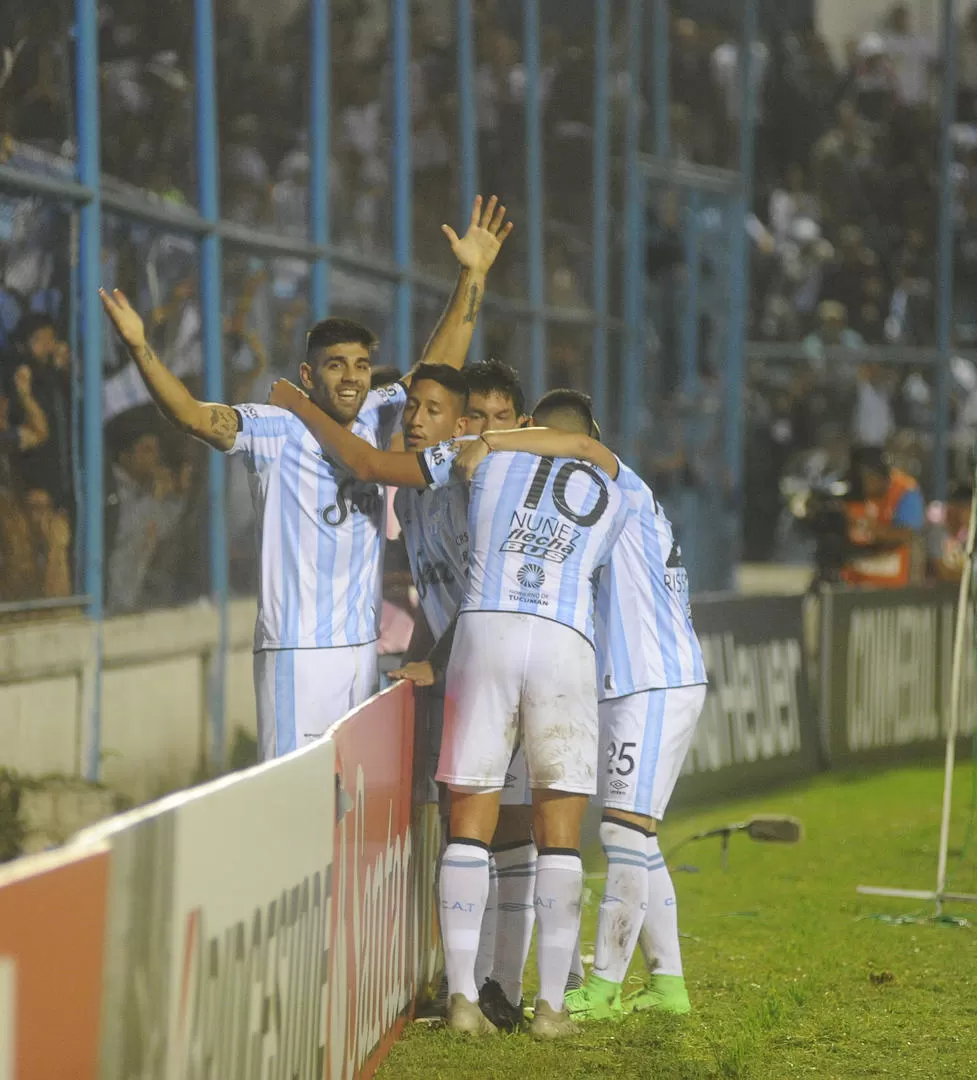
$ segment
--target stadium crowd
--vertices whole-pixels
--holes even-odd
[[[760,95],[750,337],[785,348],[753,363],[747,389],[746,558],[805,558],[809,551],[790,528],[781,489],[785,480],[823,474],[855,444],[882,442],[900,467],[919,479],[929,468],[934,390],[927,366],[859,364],[856,351],[866,345],[932,344],[938,66],[934,43],[914,31],[906,7],[896,4],[876,30],[853,42],[840,63],[814,31],[770,32],[757,44],[755,70]],[[217,0],[222,215],[296,237],[307,232],[305,101],[306,9],[283,20],[230,0]],[[105,335],[107,528],[117,573],[106,573],[108,608],[129,611],[191,598],[203,589],[200,565],[206,487],[198,458],[163,428],[134,446],[148,404],[128,357]],[[118,191],[190,206],[194,201],[191,28],[183,0],[116,0],[100,8],[103,171]],[[59,458],[58,485],[29,489],[20,475],[21,450],[9,441],[1,461],[8,538],[24,531],[33,489],[72,534],[78,377],[68,358],[71,221],[61,206],[41,198],[0,195],[0,341],[5,407],[16,418],[20,404],[13,380],[29,314],[49,316],[58,343],[58,417],[46,456]],[[390,250],[390,60],[386,4],[333,3],[333,146],[329,177],[334,241],[359,254],[384,255]],[[586,32],[547,24],[542,35],[547,295],[550,306],[577,309],[589,301],[589,184],[593,96],[593,40]],[[68,0],[43,6],[15,0],[0,35],[0,161],[63,176],[74,155]],[[730,517],[721,480],[721,371],[705,347],[695,398],[688,402],[678,390],[676,320],[663,319],[648,361],[661,369],[660,396],[649,404],[642,470],[675,503],[690,489],[709,516]],[[260,396],[300,349],[307,315],[308,265],[296,259],[259,259],[225,246],[225,364],[231,400]],[[413,25],[412,106],[416,260],[438,267],[437,227],[457,193],[455,56],[444,4],[420,3]],[[174,370],[192,382],[201,371],[196,250],[187,239],[106,214],[103,276],[149,310],[153,342]],[[676,10],[671,29],[672,148],[677,158],[700,164],[733,164],[738,121],[736,28],[685,18]],[[502,3],[476,4],[477,116],[482,178],[494,190],[520,195],[524,93],[518,22]],[[977,223],[977,14],[962,20],[955,153],[955,342],[964,348],[976,340]],[[977,424],[977,366],[956,358],[952,391],[954,478],[964,480]],[[234,473],[229,485],[231,583],[243,593],[255,587],[250,541],[253,524],[244,481]],[[336,271],[334,305],[371,324],[386,325],[390,288],[357,274]],[[675,298],[683,287],[676,217],[651,208],[649,277],[652,287],[671,276]],[[556,323],[548,335],[550,382],[587,387],[587,335]],[[45,575],[46,556],[32,575],[10,569],[0,574],[0,597],[10,601],[65,589],[65,574]],[[627,91],[624,22],[615,20],[611,86],[615,132],[620,132]],[[493,288],[522,296],[526,281],[524,239],[517,231]],[[521,367],[524,335],[488,317],[487,350]],[[421,294],[417,319],[420,337],[437,303]],[[834,344],[854,350],[846,362],[827,359]],[[72,591],[75,555],[69,542],[68,592]],[[622,238],[615,206],[615,244]]]

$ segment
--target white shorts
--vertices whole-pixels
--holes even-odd
[[[601,772],[600,797],[603,807],[647,816],[662,820],[693,738],[695,728],[705,700],[706,686],[701,685],[674,689],[650,690],[602,702],[599,707]]]
[[[582,794],[596,792],[597,734],[596,671],[594,649],[580,634],[564,625],[532,615],[504,612],[467,612],[459,619],[447,672],[444,728],[437,779],[452,786],[503,790],[516,745],[524,749],[530,786]]]
[[[439,786],[436,779],[442,739],[445,689],[442,679],[433,687],[415,690],[415,763],[414,798],[416,803],[437,803],[441,800]],[[520,745],[515,752],[506,773],[505,785],[501,793],[500,804],[514,806],[532,806],[532,789],[529,783],[525,755]]]
[[[376,693],[378,685],[377,655],[375,642],[364,645],[332,648],[264,650],[254,654],[254,676],[257,711],[259,760],[266,761],[307,745],[322,736],[329,727],[351,710]]]

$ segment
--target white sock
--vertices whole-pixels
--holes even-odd
[[[461,993],[471,1002],[477,1002],[478,998],[474,970],[481,925],[489,890],[488,849],[477,841],[453,840],[447,846],[441,861],[440,882],[441,926],[445,957],[445,966],[450,994]]]
[[[640,943],[649,971],[653,974],[682,976],[683,972],[678,931],[676,896],[673,883],[661,852],[657,835],[647,838],[646,852],[648,857],[648,902],[640,938]]]
[[[534,895],[536,872],[536,848],[532,842],[502,849],[494,853],[498,876],[497,924],[493,976],[500,985],[509,1003],[518,1007],[522,1000],[523,974],[531,943],[532,933],[535,922]]]
[[[539,977],[539,998],[557,1012],[563,1008],[564,992],[580,927],[583,874],[579,852],[562,849],[542,849],[538,856],[534,900],[537,924],[537,962]]]
[[[496,948],[498,913],[498,891],[496,862],[490,851],[489,856],[489,886],[486,904],[481,926],[478,948],[475,963],[475,986],[480,990],[487,979],[492,975]]]
[[[649,838],[644,830],[604,819],[599,826],[599,837],[608,862],[607,877],[599,911],[593,974],[618,985],[624,981],[645,919],[648,897],[648,861],[646,845]]]

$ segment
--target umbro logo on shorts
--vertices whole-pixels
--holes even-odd
[[[506,773],[504,786],[509,787],[513,785],[516,779],[515,775],[510,773]]]
[[[616,792],[622,792],[627,790],[629,785],[625,782],[616,778],[609,781],[609,787]]]

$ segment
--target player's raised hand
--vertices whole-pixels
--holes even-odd
[[[135,352],[146,346],[146,336],[144,322],[121,291],[116,289],[109,293],[104,288],[99,290],[99,295],[105,310],[119,337],[130,351]]]
[[[482,197],[478,195],[474,202],[469,226],[467,231],[461,239],[449,225],[442,225],[441,229],[450,242],[454,255],[462,266],[475,273],[486,274],[494,263],[503,243],[513,229],[513,222],[505,222],[506,206],[500,205],[496,196],[492,196],[484,207]]]
[[[287,379],[279,379],[271,386],[267,404],[291,411],[297,401],[307,398],[306,394],[298,387]]]
[[[433,685],[435,681],[435,674],[432,664],[427,660],[407,663],[404,667],[389,672],[392,679],[400,679],[412,682],[415,686],[425,687]]]

